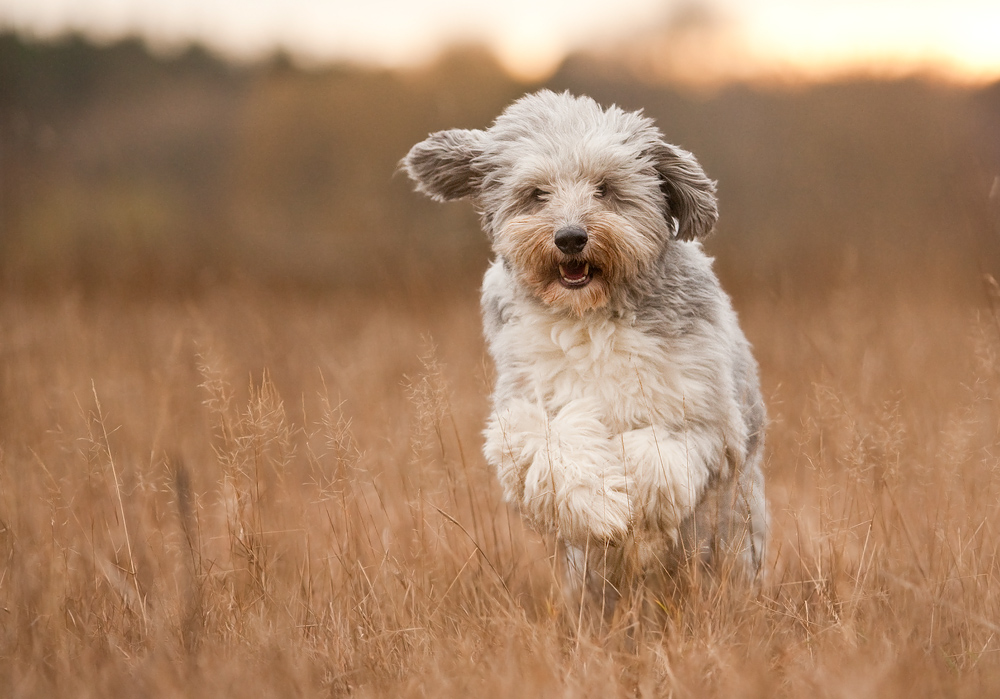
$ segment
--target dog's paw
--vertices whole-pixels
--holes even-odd
[[[723,458],[721,441],[696,432],[686,435],[678,435],[663,428],[647,427],[626,432],[611,439],[617,444],[632,486],[633,503],[639,520],[675,537],[682,522],[693,512],[710,480],[712,471],[708,465]]]
[[[632,513],[628,495],[628,484],[624,471],[610,449],[607,439],[574,443],[568,440],[561,439],[537,453],[525,473],[522,501],[526,512],[540,528],[558,532],[569,541],[584,543],[588,540],[611,541],[622,540],[631,528]]]
[[[512,400],[492,415],[487,426],[484,450],[488,461],[496,467],[506,499],[518,503],[539,528],[558,532],[569,540],[585,542],[589,539],[611,541],[623,538],[629,531],[632,519],[628,479],[620,457],[615,453],[613,443],[594,403],[581,400],[570,401],[550,418],[538,404],[523,400]]]
[[[549,440],[549,421],[543,409],[534,403],[515,399],[491,415],[484,433],[485,438],[484,451],[487,461],[497,469],[497,475],[508,501],[520,501],[523,497],[525,473],[537,453],[545,448]]]

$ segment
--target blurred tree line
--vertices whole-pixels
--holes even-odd
[[[460,202],[441,206],[414,194],[396,165],[412,144],[440,128],[484,128],[510,101],[539,85],[522,85],[506,74],[486,51],[475,47],[456,48],[425,68],[389,72],[344,65],[304,71],[283,55],[252,65],[230,65],[196,46],[173,56],[155,56],[137,39],[98,47],[77,36],[42,44],[5,33],[0,40],[0,275],[8,288],[119,284],[135,288],[196,288],[235,276],[277,284],[419,289],[474,281],[487,262],[488,250],[471,207]],[[706,94],[648,82],[614,61],[576,54],[545,84],[647,112],[671,141],[692,150],[719,185],[722,216],[718,235],[708,243],[724,275],[737,282],[802,291],[847,275],[883,275],[902,271],[919,280],[943,267],[973,267],[998,274],[1000,250],[1000,83],[978,90],[918,79],[759,86],[738,83]]]

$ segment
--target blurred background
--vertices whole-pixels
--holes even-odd
[[[438,205],[416,194],[395,166],[413,143],[444,127],[484,128],[513,98],[542,86],[584,94],[653,116],[668,139],[694,152],[718,184],[722,216],[717,235],[706,243],[728,285],[746,284],[765,292],[805,294],[848,279],[871,278],[935,288],[928,280],[977,288],[982,274],[1000,269],[1000,4],[970,0],[832,2],[775,0],[695,2],[622,0],[613,12],[596,0],[497,3],[300,0],[282,3],[259,0],[0,0],[0,283],[9,290],[120,286],[136,291],[192,291],[235,278],[295,287],[423,290],[476,283],[489,255],[473,209],[466,202]]]

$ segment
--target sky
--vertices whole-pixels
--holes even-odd
[[[348,61],[391,67],[415,65],[428,61],[448,45],[476,42],[490,47],[511,71],[524,77],[545,77],[571,50],[628,51],[641,47],[680,48],[706,72],[766,73],[780,71],[820,77],[865,70],[890,73],[933,72],[961,81],[980,82],[1000,79],[1000,0],[698,0],[617,0],[613,5],[606,0],[363,0],[351,2],[340,0],[0,0],[0,28],[14,29],[39,37],[54,37],[69,31],[82,31],[102,41],[137,34],[166,50],[197,41],[234,58],[254,59],[282,47],[305,62]],[[701,9],[694,15],[711,17],[712,36],[689,31],[687,44],[676,40],[676,17],[691,15],[693,6]],[[729,58],[714,62],[704,55],[708,45]]]

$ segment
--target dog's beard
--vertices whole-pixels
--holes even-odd
[[[589,239],[581,253],[569,255],[560,251],[553,241],[557,227],[551,219],[528,215],[512,218],[500,231],[494,245],[496,252],[510,262],[519,281],[545,304],[569,309],[581,316],[588,311],[605,307],[611,302],[616,293],[642,274],[653,262],[657,251],[653,240],[641,234],[623,217],[609,213],[589,217],[585,224]]]

